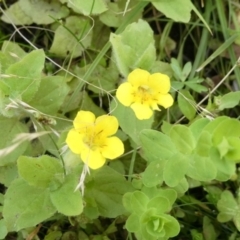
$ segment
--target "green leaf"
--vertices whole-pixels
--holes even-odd
[[[150,129],[153,122],[153,116],[149,119],[145,120],[140,120],[136,118],[135,114],[131,108],[123,106],[122,104],[117,101],[117,105],[115,108],[115,104],[114,100],[111,104],[111,111],[113,116],[117,117],[119,124],[123,131],[131,137],[133,141],[139,145],[140,143],[140,132],[144,129]],[[131,121],[128,120],[131,119]]]
[[[49,0],[51,1],[43,0],[39,1],[23,0],[19,0],[19,3],[20,7],[28,17],[30,17],[33,23],[40,24],[49,24],[53,23],[58,19],[64,18],[68,16],[70,12],[68,8],[60,4],[58,0]]]
[[[21,1],[18,1],[13,4],[7,9],[6,8],[5,12],[6,13],[1,16],[1,20],[7,23],[18,25],[29,25],[33,23],[32,18],[25,13],[24,9],[22,9],[20,2]]]
[[[226,140],[228,140],[228,151],[225,156],[227,159],[232,160],[236,162],[240,162],[240,147],[239,149],[240,143],[240,139],[237,137],[230,137]]]
[[[7,164],[4,166],[0,167],[0,183],[6,186],[7,187],[9,186],[12,181],[18,177],[18,170],[16,164],[17,163],[9,163],[11,164]]]
[[[158,131],[149,129],[146,129],[140,132],[140,139],[142,147],[144,157],[149,161],[161,160],[165,160],[169,158],[176,153],[176,147],[168,136]]]
[[[12,65],[6,70],[5,74],[10,76],[7,78],[2,80],[9,88],[9,92],[4,92],[14,98],[19,98],[24,101],[28,102],[32,99],[37,91],[39,86],[43,68],[44,68],[45,55],[43,50],[34,50],[21,59],[20,61]]]
[[[145,170],[142,175],[142,180],[144,185],[148,187],[152,187],[154,186],[161,185],[163,181],[163,175],[164,167],[166,163],[166,161],[162,160],[157,160],[155,161],[151,161],[150,163]]]
[[[210,181],[217,177],[217,170],[214,164],[211,160],[210,157],[203,157],[196,154],[191,155],[190,164],[187,174],[187,175],[192,178],[199,181]]]
[[[136,232],[140,230],[140,225],[139,216],[135,213],[134,213],[130,215],[127,220],[125,225],[126,229],[130,232]]]
[[[156,52],[154,44],[153,32],[148,23],[142,20],[140,20],[136,23],[129,24],[126,28],[122,33],[118,35],[111,33],[110,37],[110,41],[112,45],[113,55],[119,70],[122,75],[126,77],[133,69],[137,68],[141,68],[146,70],[150,70],[154,63],[156,58]]]
[[[185,156],[179,153],[177,153],[168,159],[166,162],[163,173],[163,178],[165,182],[168,186],[173,187],[177,186],[184,177],[184,176],[187,172],[189,167],[189,162],[188,157]]]
[[[40,86],[37,93],[36,94],[29,104],[30,105],[40,111],[46,114],[48,114],[55,115],[60,108],[60,107],[63,103],[70,89],[69,88],[64,77],[58,76],[47,76],[41,80]]]
[[[0,116],[0,125],[5,127],[0,127],[0,137],[1,135],[0,142],[0,149],[4,149],[9,147],[11,148],[12,147],[7,155],[2,155],[0,158],[0,166],[4,166],[17,161],[17,158],[24,153],[25,149],[26,150],[29,143],[25,141],[18,146],[14,147],[13,140],[17,136],[22,133],[27,133],[28,131],[27,126],[24,124],[18,121],[18,119],[11,119]]]
[[[186,22],[184,23],[189,22],[191,15],[190,15],[192,8],[191,1],[189,0],[182,0],[181,2],[178,0],[170,0],[172,1],[166,0],[151,0],[152,3],[156,8],[158,10],[164,14],[169,18],[173,19],[175,21]]]
[[[82,17],[75,16],[71,16],[67,18],[66,19],[65,25],[60,25],[55,31],[54,39],[52,45],[50,49],[50,52],[62,57],[65,57],[69,55],[74,58],[77,57],[81,56],[82,52],[90,45],[92,37],[92,34],[90,20]]]
[[[81,194],[79,190],[75,191],[74,191],[78,183],[74,175],[71,175],[67,176],[62,186],[55,191],[50,192],[50,197],[53,204],[56,207],[57,211],[67,216],[76,216],[81,214],[83,210],[83,203]]]
[[[209,156],[209,152],[212,146],[212,141],[211,137],[212,138],[211,134],[207,133],[209,132],[204,131],[200,131],[200,135],[197,141],[195,151],[198,155],[205,157],[207,157]]]
[[[54,181],[54,180],[58,182],[63,180],[63,168],[58,159],[45,155],[42,156],[37,158],[24,156],[19,157],[18,162],[17,160],[18,166],[19,174],[29,185],[41,188],[45,188],[49,187],[50,183]]]
[[[118,72],[116,66],[114,65],[109,66],[111,67],[106,68],[100,65],[97,65],[89,78],[88,83],[89,81],[90,85],[88,85],[88,89],[94,92],[94,93],[101,94],[105,93],[105,91],[113,91],[116,87],[116,83],[118,82],[119,78]],[[81,68],[77,68],[75,69],[75,73],[80,77],[84,77],[84,76],[91,66],[92,65],[88,65]]]
[[[135,193],[134,191],[131,197],[131,207],[132,211],[136,213],[137,215],[141,215],[147,208],[147,205],[149,201],[149,199],[143,192],[139,191],[135,191]]]
[[[125,210],[122,204],[122,197],[126,192],[130,192],[134,190],[130,182],[126,181],[126,179],[120,174],[114,170],[107,166],[105,166],[100,169],[93,171],[91,174],[92,179],[87,182],[86,184],[85,197],[88,197],[90,199],[94,199],[96,203],[98,209],[101,216],[110,218],[114,218],[124,213]]]
[[[148,202],[147,207],[147,209],[154,208],[157,210],[156,213],[157,214],[159,214],[170,211],[171,210],[171,206],[169,200],[166,198],[162,196],[158,196],[153,198]]]
[[[3,219],[1,219],[0,222],[0,239],[7,239],[5,238],[8,232],[6,225]]]
[[[218,97],[218,101],[217,102],[218,108],[220,111],[226,109],[233,108],[239,104],[240,98],[240,91],[235,91],[237,92],[231,92],[221,97]]]
[[[238,205],[233,195],[230,191],[226,190],[222,192],[221,197],[217,204],[217,207],[220,212],[217,217],[218,221],[221,222],[226,222],[231,220],[238,212],[240,210]]]
[[[195,139],[198,139],[202,132],[204,128],[210,121],[209,119],[205,118],[201,118],[196,120],[189,126],[189,128],[194,136]]]
[[[27,55],[27,54],[17,43],[9,41],[4,41],[2,45],[2,52],[6,54],[10,57],[11,57],[13,61],[12,62],[12,63],[20,61],[21,59]]]
[[[174,143],[176,147],[179,151],[180,152],[184,154],[190,154],[194,148],[195,146],[195,139],[194,139],[192,134],[188,127],[181,125],[175,125],[171,128],[170,132],[170,136],[173,143],[174,141]]]
[[[220,142],[221,142],[223,137],[229,138],[227,137],[239,137],[240,135],[240,124],[239,120],[235,119],[228,118],[220,123],[215,129],[213,135],[213,142],[216,147]]]
[[[178,105],[180,109],[183,114],[187,119],[191,120],[195,117],[196,113],[196,103],[193,97],[192,96],[189,91],[185,90],[180,90],[178,94]]]
[[[5,197],[3,209],[3,217],[7,227],[8,231],[18,231],[24,228],[32,227],[38,224],[52,216],[56,211],[55,207],[52,204],[49,195],[49,191],[46,189],[42,189],[36,188],[27,184],[25,180],[21,179],[15,179],[7,190]]]
[[[77,0],[70,0],[72,1],[67,1],[69,9],[70,8],[72,8],[73,11],[77,13],[80,13],[84,15],[93,15],[100,14],[106,11],[107,9],[107,8],[106,4],[104,0],[96,0],[98,1],[92,0],[85,1]]]
[[[210,152],[209,156],[214,165],[217,169],[217,174],[216,179],[219,181],[225,181],[229,180],[231,176],[235,173],[236,169],[235,163],[232,161],[230,161],[224,157],[222,159],[219,152],[217,149],[218,148],[212,148]]]

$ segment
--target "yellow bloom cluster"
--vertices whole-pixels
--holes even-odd
[[[118,129],[118,121],[114,116],[104,115],[97,118],[95,116],[92,112],[86,111],[79,111],[76,117],[73,122],[74,128],[70,130],[67,136],[66,142],[72,152],[80,155],[83,162],[87,164],[91,169],[96,169],[102,167],[106,161],[106,159],[114,159],[123,154],[124,148],[122,141],[118,138],[111,135],[116,133]]]
[[[131,72],[128,76],[127,82],[120,85],[116,92],[116,96],[121,103],[126,106],[130,106],[133,110],[137,118],[141,120],[148,119],[152,116],[153,112],[152,110],[160,110],[158,106],[159,104],[165,108],[169,108],[173,104],[173,100],[172,96],[168,93],[170,89],[170,80],[168,76],[164,74],[159,73],[155,73],[151,75],[150,73],[144,70],[140,69],[136,69]]]

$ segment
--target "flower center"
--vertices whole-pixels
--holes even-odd
[[[97,133],[93,130],[86,133],[86,134],[83,140],[83,141],[86,146],[87,147],[93,151],[102,146],[102,144],[104,141],[103,137],[101,136],[101,132]]]
[[[140,85],[142,86],[139,86],[135,93],[133,93],[134,98],[135,96],[135,101],[137,102],[141,102],[142,104],[148,102],[152,99],[152,90],[149,86],[145,85]]]

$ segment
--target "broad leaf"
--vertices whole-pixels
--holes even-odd
[[[168,186],[173,187],[177,186],[184,177],[188,170],[189,166],[189,158],[179,153],[177,153],[168,159],[166,162],[163,173],[163,178],[165,182]]]
[[[192,134],[188,127],[181,125],[175,125],[171,128],[169,136],[170,135],[172,141],[172,143],[173,141],[176,147],[181,153],[186,154],[190,154],[193,150],[195,146],[195,139],[194,139]]]
[[[125,30],[120,34],[118,35],[111,33],[110,37],[110,41],[112,45],[113,51],[113,55],[116,62],[119,70],[122,75],[126,77],[133,69],[137,68],[141,68],[146,70],[150,70],[154,63],[156,58],[156,52],[154,44],[153,32],[148,23],[140,19],[137,23],[133,23],[127,26]]]
[[[183,114],[187,119],[191,120],[195,117],[196,113],[196,103],[193,97],[192,96],[189,91],[185,90],[180,90],[178,94],[178,105],[180,109]]]
[[[85,196],[90,199],[94,199],[96,203],[98,209],[101,216],[110,218],[114,218],[122,214],[126,211],[122,204],[122,198],[125,193],[130,192],[134,190],[130,183],[124,177],[114,170],[108,167],[109,166],[105,166],[100,169],[93,171],[91,174],[92,179],[86,183]]]
[[[4,149],[8,152],[3,151],[4,152],[9,154],[4,155],[3,153],[0,159],[0,166],[4,166],[9,164],[13,162],[16,162],[18,157],[23,154],[27,147],[29,143],[26,141],[22,143],[18,146],[14,146],[13,140],[20,134],[23,133],[27,133],[28,131],[27,126],[16,119],[11,119],[3,117],[0,116],[0,125],[5,127],[0,127],[0,137],[1,135],[0,142],[0,149]]]
[[[32,227],[40,223],[53,215],[56,211],[55,207],[52,204],[50,198],[48,189],[42,189],[36,188],[27,184],[26,181],[20,178],[15,180],[10,186],[7,191],[5,195],[4,205],[3,210],[3,217],[7,227],[8,231],[18,231],[24,228]]]
[[[9,88],[9,92],[4,92],[13,98],[17,98],[27,102],[31,100],[34,96],[37,91],[39,86],[43,68],[44,68],[45,55],[43,50],[34,50],[21,59],[20,61],[12,65],[6,70],[5,74],[10,76],[7,78],[2,80]]]
[[[168,136],[160,132],[155,130],[145,129],[140,134],[140,139],[144,157],[149,161],[161,160],[165,160],[169,158],[175,153],[176,153],[176,147]]]
[[[19,3],[20,7],[24,12],[26,16],[30,17],[33,23],[40,24],[49,24],[53,23],[58,19],[65,18],[69,13],[70,12],[68,8],[60,4],[58,0],[49,0],[51,1],[45,0],[38,1],[24,0],[19,0]]]
[[[66,17],[66,21],[65,26],[61,25],[56,29],[53,42],[51,48],[50,47],[50,52],[63,57],[70,56],[74,58],[77,57],[81,56],[82,52],[90,45],[92,37],[92,34],[91,27],[89,19],[86,19],[82,17],[75,16],[71,16],[67,18]]]
[[[240,100],[240,91],[235,91],[237,92],[232,92],[228,93],[221,97],[219,97],[218,96],[217,101],[215,101],[218,106],[219,111],[220,110],[229,109],[227,108],[232,108],[238,105]]]
[[[175,21],[185,22],[189,22],[190,18],[191,15],[190,15],[192,8],[191,1],[189,0],[180,0],[182,1],[176,0],[170,0],[172,1],[166,0],[151,0],[152,4],[161,12],[163,13],[168,17],[174,20]]]
[[[54,206],[56,207],[57,211],[67,216],[76,216],[81,214],[83,210],[83,203],[81,194],[79,190],[75,191],[74,191],[78,183],[74,175],[71,175],[67,176],[64,182],[61,187],[56,190],[51,192],[50,195],[51,200]]]
[[[29,104],[38,110],[46,114],[50,114],[52,115],[56,114],[60,107],[63,103],[70,89],[69,88],[64,77],[56,76],[49,76],[42,79],[38,91],[34,97]]]
[[[17,160],[18,166],[19,174],[29,185],[41,188],[45,188],[49,187],[50,183],[54,181],[54,180],[58,182],[62,181],[63,179],[63,168],[58,159],[45,155],[42,156],[38,158],[23,156],[19,157],[18,162]]]

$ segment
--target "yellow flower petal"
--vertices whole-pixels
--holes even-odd
[[[97,118],[95,124],[95,133],[97,134],[101,134],[103,136],[110,136],[116,133],[118,129],[119,125],[118,126],[118,121],[116,117],[107,115],[104,115]]]
[[[115,137],[109,137],[111,138],[107,138],[105,141],[104,147],[102,149],[102,155],[106,158],[110,159],[114,159],[118,157],[124,153],[124,146],[122,142],[119,138]]]
[[[102,155],[99,150],[100,149],[97,149],[94,151],[90,149],[86,148],[82,151],[81,156],[81,158],[83,162],[87,164],[91,169],[97,169],[103,166],[106,160]]]
[[[75,129],[80,132],[85,130],[86,127],[94,126],[93,125],[95,121],[95,116],[92,112],[86,111],[79,111],[77,114],[77,115],[74,120],[73,123]]]
[[[74,129],[73,129],[69,131],[66,139],[66,142],[69,147],[73,153],[80,154],[84,147],[84,144],[82,138],[84,137],[80,134]]]
[[[137,88],[138,87],[142,85],[148,85],[148,81],[150,74],[149,72],[141,69],[135,69],[135,70],[131,72],[128,76],[128,83],[129,81],[132,85],[133,86]]]
[[[150,108],[150,106],[139,103],[133,103],[131,106],[131,107],[135,113],[136,117],[141,120],[145,119],[149,119],[152,116],[153,112]]]
[[[158,73],[153,73],[149,78],[149,85],[151,88],[151,89],[155,90],[160,93],[163,94],[167,94],[169,91],[171,86],[170,85],[170,80],[168,76],[164,74]]]
[[[133,94],[132,96],[133,90],[132,85],[130,83],[126,82],[122,84],[118,87],[116,94],[117,99],[125,106],[130,106],[133,100]]]
[[[164,107],[164,108],[168,108],[172,106],[174,101],[173,98],[170,94],[164,94],[166,95],[160,94],[158,96],[158,104]]]

